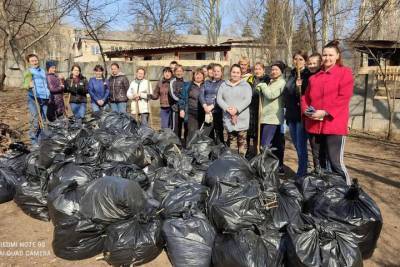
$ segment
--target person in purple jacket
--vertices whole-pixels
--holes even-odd
[[[47,77],[47,81],[50,93],[49,106],[47,112],[47,117],[49,121],[53,121],[63,116],[65,112],[64,101],[64,88],[63,77],[59,77],[56,73],[56,63],[53,61],[46,61]]]
[[[101,65],[97,65],[94,67],[95,77],[90,78],[88,85],[88,90],[91,100],[91,106],[92,112],[97,112],[104,109],[108,109],[108,102],[107,102],[109,94],[109,83],[107,79],[106,80],[103,74],[104,70],[104,69]]]

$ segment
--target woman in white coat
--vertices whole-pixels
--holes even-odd
[[[144,79],[146,73],[144,68],[140,67],[137,70],[135,80],[131,82],[129,88],[127,92],[127,97],[132,100],[131,105],[131,112],[133,116],[140,116],[141,124],[147,126],[148,126],[149,116],[150,112],[150,108],[149,101],[153,92],[152,87],[150,81]]]

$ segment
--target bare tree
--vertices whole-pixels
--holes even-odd
[[[140,32],[142,40],[152,44],[167,45],[177,40],[177,31],[182,29],[185,26],[189,25],[189,20],[187,14],[188,9],[189,9],[187,1],[183,0],[130,0],[130,12],[141,24],[139,26]]]
[[[44,8],[39,5],[38,1],[32,0],[2,0],[0,3],[0,30],[5,35],[6,45],[11,52],[16,63],[21,73],[25,70],[24,54],[32,47],[38,43],[49,34],[65,15],[69,13],[77,2],[73,0],[55,0],[54,5],[47,9]]]
[[[113,21],[119,13],[117,9],[113,14],[105,14],[104,10],[109,6],[117,2],[116,0],[112,1],[86,0],[82,0],[77,4],[77,8],[80,21],[85,28],[86,32],[97,44],[99,48],[105,72],[105,76],[107,77],[107,68],[106,61],[102,44],[99,35],[103,32],[109,27],[109,23]]]
[[[222,19],[220,7],[220,0],[193,0],[193,8],[192,12],[193,16],[192,21],[197,27],[204,29],[207,33],[208,43],[210,44],[214,44],[218,43],[218,38],[221,31]]]
[[[281,2],[282,6],[280,14],[280,23],[285,42],[286,52],[286,64],[290,64],[292,56],[292,45],[294,30],[295,12],[296,8],[296,4],[295,0],[285,0]]]
[[[8,49],[7,44],[7,39],[1,35],[0,35],[3,40],[2,45],[0,48],[1,53],[0,56],[0,91],[4,90],[5,86],[4,85],[6,77],[7,56]]]

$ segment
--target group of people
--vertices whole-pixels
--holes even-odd
[[[104,76],[104,68],[98,64],[94,69],[95,76],[88,80],[82,75],[80,65],[72,65],[71,74],[66,80],[56,75],[56,68],[54,62],[46,62],[47,73],[41,69],[36,55],[29,55],[27,59],[30,67],[25,76],[24,86],[28,91],[28,102],[32,120],[32,130],[30,134],[33,144],[37,144],[40,133],[38,125],[38,117],[56,119],[65,114],[64,93],[68,93],[68,102],[76,119],[83,119],[86,111],[87,94],[90,95],[92,113],[106,108],[121,113],[127,111],[127,102],[131,100],[130,110],[134,116],[140,117],[141,124],[148,125],[150,110],[149,100],[159,100],[161,128],[172,128],[185,145],[201,127],[208,127],[211,137],[218,143],[223,143],[234,149],[244,157],[250,158],[264,149],[273,148],[273,152],[279,159],[279,173],[284,174],[283,163],[285,140],[284,134],[287,126],[298,157],[297,178],[306,175],[309,166],[307,148],[309,142],[311,147],[314,171],[319,172],[326,170],[333,172],[341,176],[349,182],[349,177],[343,162],[344,139],[348,132],[349,105],[354,83],[351,70],[343,66],[340,49],[336,40],[323,46],[322,55],[317,53],[310,55],[303,51],[297,51],[293,56],[293,68],[286,76],[286,65],[281,61],[277,61],[269,66],[270,72],[266,75],[266,66],[259,61],[251,68],[249,59],[244,57],[230,67],[228,77],[224,79],[224,68],[216,63],[193,70],[191,80],[184,80],[185,68],[174,60],[162,70],[162,77],[153,89],[151,83],[146,78],[146,69],[138,67],[135,79],[131,83],[121,71],[117,63],[111,64],[111,75],[107,80]]]

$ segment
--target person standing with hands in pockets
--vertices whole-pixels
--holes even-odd
[[[131,103],[131,112],[133,116],[140,116],[141,124],[147,126],[148,126],[149,121],[150,107],[148,102],[153,92],[151,84],[145,77],[146,72],[143,67],[139,67],[136,72],[136,77],[134,81],[132,81],[127,92],[127,96],[130,100],[134,100]]]
[[[343,65],[338,41],[333,41],[324,46],[322,58],[322,69],[309,78],[309,85],[301,100],[302,110],[305,116],[305,126],[306,130],[311,136],[311,143],[313,147],[313,152],[319,151],[318,147],[321,142],[325,143],[326,151],[331,168],[333,172],[343,177],[349,185],[351,181],[343,161],[344,155],[344,151],[345,137],[348,133],[349,107],[351,97],[353,93],[354,80],[351,69],[344,66]],[[315,142],[317,138],[320,142]]]

